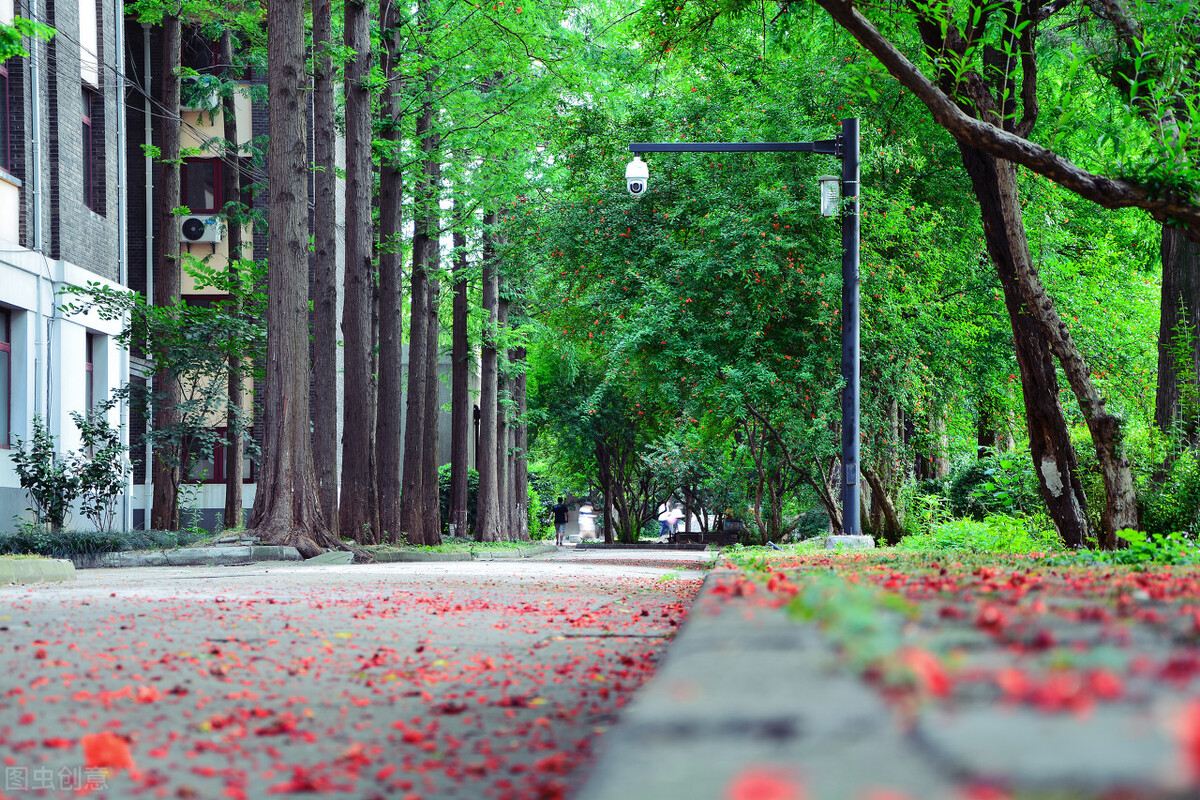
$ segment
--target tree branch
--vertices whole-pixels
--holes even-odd
[[[1160,221],[1174,220],[1182,224],[1185,235],[1195,241],[1200,241],[1200,206],[1187,197],[1171,192],[1156,195],[1145,185],[1090,173],[1049,149],[967,115],[864,17],[850,3],[843,0],[815,0],[819,5],[887,68],[890,74],[919,98],[930,111],[934,119],[959,141],[997,157],[1024,166],[1073,192],[1106,208],[1141,208]]]

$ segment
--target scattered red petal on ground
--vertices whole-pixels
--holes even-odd
[[[744,769],[736,775],[727,787],[726,800],[805,800],[806,796],[804,789],[798,777],[794,774],[781,768],[754,766]]]

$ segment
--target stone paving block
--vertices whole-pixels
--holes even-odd
[[[72,562],[68,560],[36,558],[21,559],[9,558],[0,558],[0,585],[72,581],[76,579],[75,568]]]
[[[354,553],[347,551],[330,551],[306,560],[304,564],[311,565],[343,565],[352,564],[354,557]]]
[[[994,704],[985,708],[945,709],[930,708],[920,714],[912,737],[927,757],[958,774],[978,779],[1002,778],[1006,784],[1023,791],[1068,790],[1092,794],[1126,785],[1169,792],[1184,780],[1177,742],[1167,738],[1171,728],[1164,711],[1127,704],[1102,705],[1088,711],[1086,715],[1043,712],[1035,709]]]

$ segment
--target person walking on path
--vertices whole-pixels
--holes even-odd
[[[565,527],[567,523],[568,512],[568,508],[564,503],[564,498],[558,497],[556,505],[552,508],[554,516],[554,524],[556,536],[556,546],[563,546]]]

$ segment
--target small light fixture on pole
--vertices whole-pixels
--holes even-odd
[[[820,212],[822,217],[836,217],[839,213],[841,177],[832,175],[823,175],[818,178],[820,197]]]
[[[626,169],[627,188],[635,197],[644,194],[648,187],[648,168],[639,155],[649,152],[787,152],[796,151],[833,155],[842,161],[842,176],[823,176],[819,178],[821,215],[827,217],[840,217],[842,254],[842,375],[845,383],[842,394],[842,535],[827,537],[826,546],[874,547],[873,537],[861,534],[859,469],[860,441],[859,253],[860,249],[859,208],[860,154],[858,118],[848,118],[841,121],[841,131],[837,138],[808,142],[680,143],[631,143],[628,148],[636,156]]]

